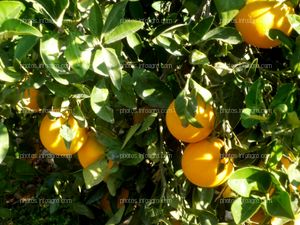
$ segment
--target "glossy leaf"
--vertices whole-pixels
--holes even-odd
[[[135,83],[135,90],[139,97],[143,99],[145,102],[151,106],[155,107],[166,108],[168,107],[173,98],[172,94],[169,88],[153,73],[144,69],[136,68],[133,73],[133,79]]]
[[[109,91],[106,86],[105,84],[105,80],[101,80],[103,81],[98,82],[94,87],[91,94],[91,98],[90,100],[92,109],[97,115],[97,116],[106,121],[110,123],[114,123],[114,113],[112,108],[110,107],[109,102]]]
[[[0,164],[2,163],[5,158],[9,148],[9,136],[8,131],[6,127],[3,123],[0,123]]]
[[[25,36],[19,40],[16,46],[16,48],[14,54],[14,58],[19,61],[20,61],[27,56],[27,55],[37,43],[39,39],[37,37],[33,36]]]
[[[21,14],[25,9],[25,7],[23,3],[18,1],[0,1],[0,27],[3,22],[8,19],[19,18]]]
[[[87,189],[89,189],[103,181],[103,180],[108,174],[108,166],[106,160],[100,160],[102,161],[97,161],[86,168],[83,169],[83,176],[85,183]]]
[[[130,20],[122,23],[116,27],[110,32],[105,35],[105,44],[110,44],[114,42],[118,41],[128,36],[129,35],[133,34],[142,28],[143,28],[144,24],[143,22],[139,21]]]
[[[100,8],[96,1],[95,1],[93,6],[90,10],[90,13],[88,19],[88,25],[89,29],[94,36],[100,37],[100,36],[102,32],[103,26],[103,22],[102,13]]]
[[[42,37],[42,35],[40,31],[34,27],[33,27],[26,23],[21,20],[17,19],[8,19],[3,22],[0,28],[0,39],[3,38],[9,38],[14,36],[15,35],[30,35],[40,37]]]
[[[63,64],[59,59],[59,57],[61,53],[57,36],[52,36],[48,35],[50,36],[46,36],[41,40],[40,45],[40,54],[42,59],[45,66],[56,81],[64,85],[68,85],[69,81],[61,76],[62,75],[67,73],[66,68],[66,64]]]
[[[27,1],[35,3],[33,6],[35,7],[37,11],[48,16],[56,26],[61,27],[62,25],[65,13],[68,8],[70,3],[69,0],[52,1],[36,0],[29,0]]]
[[[279,191],[273,195],[270,199],[266,201],[266,209],[269,214],[275,217],[285,217],[290,219],[294,219],[294,215],[291,204],[291,200],[289,195],[288,192],[284,191]]]
[[[66,49],[65,53],[64,53],[67,60],[72,69],[81,77],[84,77],[86,73],[90,67],[91,56],[92,54],[92,49],[88,47],[85,43],[73,34],[72,34],[69,40],[69,44]]]
[[[245,5],[246,1],[247,0],[234,0],[236,1],[228,0],[214,0],[217,10],[221,18],[221,26],[225,26],[226,25],[238,14],[240,9]]]
[[[102,48],[102,55],[104,59],[104,63],[106,67],[108,74],[113,84],[116,88],[116,89],[120,90],[122,85],[122,75],[121,66],[118,58],[116,54],[113,49],[107,48]]]
[[[229,44],[233,44],[234,45],[242,42],[242,39],[240,35],[236,29],[231,27],[218,27],[214,29],[213,29],[205,34],[202,39],[203,40],[207,41],[210,40],[218,40]]]
[[[234,220],[236,224],[241,224],[254,215],[259,209],[261,204],[261,200],[258,198],[251,198],[253,197],[248,198],[240,197],[235,200],[234,201],[231,206],[231,210]]]
[[[126,1],[122,1],[113,5],[107,17],[106,18],[103,29],[103,33],[106,33],[110,31],[120,24],[122,21],[124,17],[125,13],[125,9],[127,4],[127,0]]]
[[[234,172],[230,177],[228,181],[228,186],[229,184],[230,188],[243,197],[249,197],[251,193],[251,191],[258,191],[263,193],[267,192],[271,184],[271,175],[267,172],[257,168],[251,167],[244,167]]]

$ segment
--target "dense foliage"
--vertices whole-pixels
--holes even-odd
[[[298,0],[291,0],[289,4],[296,10],[287,17],[294,30],[289,37],[274,28],[269,32],[270,37],[281,41],[280,46],[270,49],[259,49],[245,43],[235,27],[235,17],[245,4],[246,0],[174,0],[170,1],[130,0],[113,1],[93,0],[20,0],[16,1],[0,1],[0,183],[0,224],[132,224],[248,224],[250,218],[260,209],[264,211],[264,224],[270,224],[271,219],[278,218],[278,225],[295,219],[299,214],[300,171],[298,167],[300,146],[300,81],[300,47],[299,43],[300,23]],[[187,180],[181,169],[181,157],[186,145],[173,137],[166,127],[165,114],[172,100],[176,99],[176,110],[184,125],[202,126],[193,118],[197,102],[197,96],[201,96],[204,101],[213,105],[216,117],[215,127],[210,137],[218,137],[224,141],[235,170],[227,182],[215,188],[203,188],[195,186]],[[98,141],[105,147],[105,158],[96,162],[85,168],[81,166],[76,155],[65,157],[51,155],[40,142],[39,127],[44,116],[58,117],[71,113],[80,126],[96,133]],[[31,96],[23,92],[31,88],[38,89],[37,99],[38,109],[25,106]],[[59,133],[67,144],[72,142],[73,134],[69,126],[63,126]],[[207,171],[194,171],[201,174]],[[224,195],[229,189],[230,195]]]

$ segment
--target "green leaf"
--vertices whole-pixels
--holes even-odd
[[[62,26],[65,13],[69,6],[69,0],[52,1],[36,0],[27,0],[28,2],[32,2],[34,3],[33,6],[37,11],[43,14],[48,16],[53,22],[56,26],[60,27]]]
[[[0,27],[5,20],[9,19],[18,18],[25,9],[25,7],[23,3],[18,1],[1,1],[0,4]]]
[[[60,206],[59,202],[52,202],[50,203],[49,204],[49,212],[50,214],[54,214],[56,211],[57,213],[57,211],[60,207]]]
[[[47,81],[46,84],[47,88],[57,97],[59,97],[68,98],[71,94],[75,92],[76,89],[72,86],[69,86],[67,90],[65,87],[65,86],[60,84],[56,82]]]
[[[21,61],[21,60],[27,56],[27,55],[37,43],[39,39],[37,37],[33,36],[24,36],[19,40],[17,44],[14,52],[14,56],[15,60]]]
[[[267,191],[268,191],[272,181],[271,174],[263,170],[257,168],[251,167],[246,167],[238,170],[233,173],[230,177],[228,181],[228,185],[229,185],[231,189],[243,197],[250,197],[251,191],[258,191],[263,193],[267,193]]]
[[[299,34],[300,34],[300,16],[296,14],[288,14],[287,17],[289,21],[289,22],[294,30]]]
[[[102,182],[104,178],[108,175],[109,171],[108,165],[106,160],[100,160],[83,169],[83,176],[87,190],[98,184]]]
[[[107,221],[105,225],[115,225],[120,224],[122,218],[125,211],[125,206],[122,206],[111,218]]]
[[[238,14],[240,9],[245,5],[246,1],[247,0],[234,0],[236,1],[228,0],[214,0],[216,7],[221,19],[221,26],[225,26],[226,25]]]
[[[102,55],[105,60],[104,63],[106,67],[111,80],[116,89],[119,90],[121,89],[122,81],[122,75],[121,66],[118,58],[116,54],[113,49],[107,48],[102,48]]]
[[[276,168],[278,164],[278,163],[282,157],[283,153],[283,147],[284,149],[283,145],[279,144],[277,144],[273,146],[272,149],[270,156],[268,160],[268,164],[272,169],[276,169]]]
[[[299,5],[300,0],[291,0],[289,1],[293,4],[293,8],[297,7],[298,3]]]
[[[256,115],[252,115],[252,110],[248,108],[244,108],[242,111],[241,116],[242,125],[246,128],[249,128],[258,124],[261,121],[258,119],[263,119]],[[261,120],[263,121],[265,120]]]
[[[137,33],[133,33],[135,34],[131,34],[126,37],[127,42],[129,46],[133,49],[137,56],[139,56],[141,53],[143,46],[143,42],[140,37]]]
[[[93,57],[92,67],[94,72],[102,76],[108,77],[108,70],[104,62],[105,62],[102,49],[97,49]]]
[[[182,56],[184,55],[182,50],[184,50],[184,49],[183,45],[178,44],[174,39],[166,36],[162,34],[163,35],[159,35],[153,39],[153,43],[154,43],[164,48],[166,51],[175,56]]]
[[[184,8],[185,7],[188,11],[191,16],[192,15],[196,14],[199,10],[199,6],[201,5],[202,1],[200,0],[187,0],[183,1]]]
[[[160,161],[161,155],[159,153],[160,151],[158,147],[153,143],[151,144],[147,147],[147,157],[151,160],[156,163]]]
[[[88,47],[84,41],[80,40],[80,38],[76,36],[75,37],[75,33],[70,35],[69,44],[64,53],[67,60],[72,69],[81,77],[84,77],[86,73],[90,67],[90,63],[91,59],[92,49]]]
[[[188,85],[186,84],[184,89],[179,93],[175,100],[174,104],[176,113],[180,119],[181,123],[183,127],[187,127],[189,124],[189,122],[187,118],[186,117],[186,110],[188,103],[189,99],[188,98],[189,91],[188,89]]]
[[[122,21],[124,17],[125,13],[125,9],[128,1],[126,0],[115,4],[113,4],[112,8],[109,13],[106,19],[103,29],[103,33],[106,33],[110,31],[120,24]]]
[[[144,155],[133,150],[125,150],[127,151],[122,151],[120,155],[125,155],[125,156],[127,155],[128,157],[124,157],[122,156],[124,158],[120,158],[123,159],[119,162],[123,165],[128,166],[133,166],[137,165],[144,160]]]
[[[65,144],[67,149],[70,149],[72,141],[75,137],[76,136],[76,132],[73,130],[72,129],[72,128],[67,125],[69,124],[63,124],[60,129],[60,136],[63,137]]]
[[[94,6],[95,1],[93,0],[82,0],[77,2],[77,6],[79,10],[79,11],[84,12],[90,9]]]
[[[210,94],[207,90],[203,88],[191,79],[188,79],[184,88],[175,99],[175,108],[176,112],[180,119],[183,127],[184,126],[185,127],[189,125],[189,124],[195,127],[200,128],[203,126],[196,120],[195,115],[197,108],[198,104],[197,97],[198,99],[197,94],[203,94],[204,98],[207,97],[206,94]],[[191,88],[193,89],[193,95],[189,90],[189,84],[191,84]],[[201,93],[196,93],[199,92]]]
[[[131,109],[136,107],[137,99],[136,95],[134,91],[133,83],[132,78],[128,73],[124,73],[124,74],[122,77],[122,86],[120,90],[119,90],[113,86],[112,89],[112,90],[114,93],[120,104]]]
[[[209,17],[205,18],[198,23],[192,27],[190,27],[189,37],[189,41],[193,44],[197,44],[210,29],[214,21],[215,17],[213,16],[214,17]]]
[[[102,80],[95,85],[92,91],[90,101],[92,110],[96,113],[98,117],[110,123],[114,123],[114,114],[113,110],[109,105],[109,91],[106,86],[105,84],[105,80]]]
[[[241,224],[254,215],[259,209],[261,204],[261,200],[257,198],[251,198],[253,197],[248,198],[240,197],[233,202],[231,206],[231,210],[234,220],[236,224]]]
[[[297,44],[293,53],[290,57],[290,66],[292,70],[295,75],[299,75],[300,73],[300,45],[298,44]]]
[[[300,126],[300,121],[296,112],[294,111],[292,112],[287,113],[287,121],[289,125],[293,128],[299,128]]]
[[[159,115],[156,113],[152,113],[144,119],[144,122],[143,122],[141,127],[136,134],[137,135],[139,135],[148,130],[150,126],[154,123],[156,118]]]
[[[196,49],[194,50],[193,50],[190,56],[190,64],[195,65],[209,64],[209,60],[205,54],[205,53],[202,52]]]
[[[272,101],[270,105],[271,108],[273,108],[281,104],[285,104],[288,106],[289,110],[292,110],[294,106],[296,100],[296,96],[295,95],[297,91],[297,89],[294,84],[288,83],[284,84],[281,85],[281,86],[277,88],[277,92]]]
[[[206,188],[202,188],[198,187],[194,189],[193,194],[193,199],[192,197],[193,202],[194,203],[192,203],[194,207],[192,208],[195,208],[199,210],[203,210],[208,208],[211,203],[212,203],[214,195],[214,190],[212,189]]]
[[[40,43],[40,54],[43,61],[43,62],[50,73],[56,81],[64,85],[68,85],[69,81],[65,78],[61,77],[63,76],[60,75],[67,74],[66,67],[65,69],[66,64],[63,65],[59,58],[61,54],[61,53],[57,35],[49,35],[43,37]]]
[[[235,28],[229,27],[218,27],[210,31],[203,36],[202,40],[208,41],[209,40],[216,40],[224,42],[230,44],[234,44],[232,45],[238,44],[242,42],[242,39],[239,33]]]
[[[122,148],[123,149],[128,142],[134,135],[138,129],[139,129],[141,124],[137,123],[138,124],[133,124],[135,125],[131,126],[126,135],[126,137],[123,143]]]
[[[117,184],[121,181],[118,180],[118,177],[116,173],[112,173],[114,174],[110,174],[108,178],[105,182],[106,182],[107,188],[110,194],[110,195],[115,196],[116,196],[116,194],[118,187],[119,184]]]
[[[5,158],[9,148],[9,136],[8,131],[6,127],[3,123],[0,123],[0,164],[2,163]]]
[[[110,44],[114,42],[118,41],[128,36],[129,35],[133,34],[142,28],[143,28],[144,24],[144,23],[140,21],[130,20],[122,23],[116,27],[111,31],[110,32],[105,34],[104,39],[105,37],[105,44]]]
[[[77,202],[73,203],[72,204],[72,211],[76,213],[76,214],[83,215],[91,219],[95,219],[95,217],[91,209],[90,209],[85,205],[81,203]]]
[[[14,68],[12,67],[3,67],[0,63],[0,80],[4,81],[5,82],[12,83],[20,81],[23,78],[20,73],[16,72]]]
[[[252,109],[257,112],[258,110],[266,108],[265,107],[263,97],[263,93],[264,83],[262,79],[260,78],[259,78],[252,84],[247,95],[245,99],[246,105],[246,107]]]
[[[28,177],[31,178],[35,175],[35,171],[31,164],[27,161],[23,160],[15,160],[14,163],[13,168],[16,174],[15,176],[16,176],[21,179]]]
[[[193,90],[198,94],[199,94],[204,101],[204,102],[208,103],[211,102],[212,98],[212,96],[211,92],[207,89],[198,84],[195,80],[191,79],[190,78],[190,83],[189,83],[192,90]]]
[[[197,111],[198,103],[197,96],[195,95],[189,95],[188,98],[187,106],[185,108],[185,117],[189,123],[190,124],[195,127],[198,128],[202,128],[202,124],[199,123],[195,117],[196,109]],[[175,106],[176,110],[178,110],[178,106]]]
[[[291,219],[294,219],[294,214],[292,209],[290,195],[285,191],[280,191],[278,190],[270,199],[266,201],[266,209],[269,214],[274,217],[283,217]]]
[[[293,48],[294,50],[294,41],[293,39],[288,37],[286,34],[279,30],[275,29],[271,29],[269,32],[269,36],[271,39],[280,40],[281,44],[282,45],[283,45],[289,49],[291,52]]]
[[[132,18],[135,19],[140,19],[144,18],[144,9],[140,1],[129,1],[128,4],[129,11]]]
[[[139,68],[135,68],[133,72],[133,77],[135,85],[135,90],[139,97],[144,100],[147,104],[154,107],[167,108],[173,99],[172,93],[166,84],[163,82],[153,73],[144,69]]]
[[[95,36],[100,37],[101,33],[102,33],[103,25],[103,20],[101,10],[99,6],[95,0],[93,6],[90,10],[90,13],[88,19],[88,26],[91,33]]]
[[[12,215],[11,209],[0,207],[0,218],[7,219],[5,218],[10,218]],[[1,8],[1,4],[0,6]]]
[[[75,118],[81,127],[88,127],[88,124],[86,119],[85,118],[84,114],[81,109],[80,105],[77,103],[73,109],[72,112],[73,117]]]
[[[192,210],[192,215],[193,213],[196,217],[198,222],[198,224],[209,225],[214,225],[218,224],[218,219],[215,214],[210,211],[206,210],[196,210],[198,211]]]
[[[144,160],[144,155],[134,150],[129,150],[125,148],[123,149],[116,147],[112,148],[111,147],[107,153],[107,157],[112,160],[120,162],[123,165],[129,166],[133,166],[138,164]],[[130,146],[129,148],[131,148]]]
[[[34,27],[26,23],[21,20],[17,19],[8,19],[3,22],[0,28],[0,39],[3,38],[10,38],[14,36],[15,35],[31,35],[39,37],[42,37],[42,33],[37,29]]]

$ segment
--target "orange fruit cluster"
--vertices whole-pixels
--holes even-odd
[[[105,147],[98,142],[94,134],[89,134],[86,128],[80,127],[78,123],[74,117],[70,115],[62,117],[51,119],[46,115],[42,120],[39,130],[40,139],[42,143],[47,150],[53,154],[57,155],[66,156],[72,155],[78,152],[78,157],[79,161],[83,168],[85,168],[97,161],[103,159],[105,155]],[[22,96],[23,101],[25,107],[35,112],[40,111],[40,107],[38,103],[39,94],[39,90],[34,88],[30,88],[25,90]],[[63,125],[68,125],[72,132],[74,136],[70,144],[68,149],[64,139],[60,134],[60,131]],[[112,166],[112,161],[109,161],[108,167],[111,168]]]
[[[189,181],[197,186],[209,188],[215,187],[220,185],[227,181],[234,169],[230,159],[221,155],[221,151],[225,144],[223,141],[217,138],[208,138],[214,128],[215,118],[213,107],[205,102],[200,98],[197,99],[198,104],[195,115],[196,120],[203,126],[200,128],[195,127],[190,124],[186,127],[183,126],[179,117],[175,110],[175,103],[173,100],[168,109],[166,115],[166,122],[169,132],[177,139],[189,143],[185,149],[182,158],[182,169],[184,174]]]
[[[62,117],[50,119],[47,114],[41,122],[39,131],[40,139],[45,148],[50,152],[56,155],[60,155],[65,156],[69,155],[78,154],[78,159],[83,168],[86,168],[97,161],[102,160],[105,156],[105,147],[100,143],[98,141],[94,133],[88,133],[87,129],[81,127],[76,120],[72,115],[67,115],[66,118]],[[63,137],[61,136],[60,131],[63,125],[67,125],[73,133],[73,138],[68,149]],[[108,163],[108,167],[111,168],[114,163],[110,160]]]

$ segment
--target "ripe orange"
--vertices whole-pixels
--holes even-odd
[[[287,15],[294,12],[294,9],[285,4],[281,4],[275,1],[256,1],[245,5],[240,11],[235,20],[235,25],[237,29],[241,34],[245,42],[259,48],[270,48],[278,46],[280,43],[280,41],[270,39],[268,35],[271,28],[272,29],[276,29],[281,31],[287,35],[290,35],[292,28],[288,20]]]
[[[110,196],[109,193],[106,193],[102,198],[100,202],[100,207],[108,214],[112,214],[112,209],[110,200]],[[117,197],[117,209],[120,209],[125,204],[124,202],[129,196],[129,190],[125,188],[122,188],[118,196]]]
[[[87,141],[85,143],[81,148],[78,153],[78,157],[79,161],[83,168],[85,168],[97,161],[103,158],[105,154],[105,147],[97,141],[97,140],[94,134],[90,134],[88,137]]]
[[[288,169],[291,164],[291,162],[287,157],[283,156],[282,156],[281,160],[280,160],[283,166],[287,171]]]
[[[103,210],[104,212],[108,214],[112,214],[112,210],[109,198],[109,193],[106,193],[102,198],[100,202],[100,206]]]
[[[209,136],[213,129],[214,128],[215,116],[213,108],[210,104],[206,104],[202,99],[198,98],[198,106],[196,110],[195,118],[202,126],[202,128],[193,127],[190,123],[187,127],[183,127],[180,119],[175,110],[175,101],[172,102],[169,107],[166,114],[166,122],[168,129],[173,136],[177,139],[185,142],[192,143],[198,142],[204,139]]]
[[[251,225],[256,225],[260,224],[264,220],[266,216],[262,208],[261,208],[250,218],[251,222]]]
[[[79,151],[82,146],[83,146],[87,139],[87,132],[85,128],[81,128],[76,120],[71,115],[67,118],[60,117],[60,118],[51,119],[46,115],[43,119],[41,123],[39,133],[41,142],[48,151],[54,154],[59,155],[65,155],[74,154]],[[64,124],[69,126],[74,133],[74,139],[73,139],[69,150],[66,146],[63,138],[60,134],[60,129]]]
[[[181,221],[177,220],[171,220],[172,225],[181,225]]]
[[[230,176],[234,169],[233,165],[229,159],[225,157],[222,160],[220,151],[224,144],[222,140],[215,138],[211,139],[206,139],[201,141],[201,142],[189,144],[184,151],[182,158],[182,168],[185,175],[190,182],[201,187],[205,187],[209,188],[218,186],[224,183]]]
[[[247,4],[251,3],[251,2],[264,1],[277,1],[275,0],[247,0],[246,3]]]
[[[26,89],[23,94],[24,103],[26,107],[36,112],[40,110],[38,103],[38,99],[39,91],[37,89],[33,88],[28,88],[30,89]]]
[[[129,194],[129,190],[125,188],[122,188],[120,193],[117,199],[117,209],[120,209],[123,205],[124,207],[125,202],[124,202],[127,198],[128,200]]]

